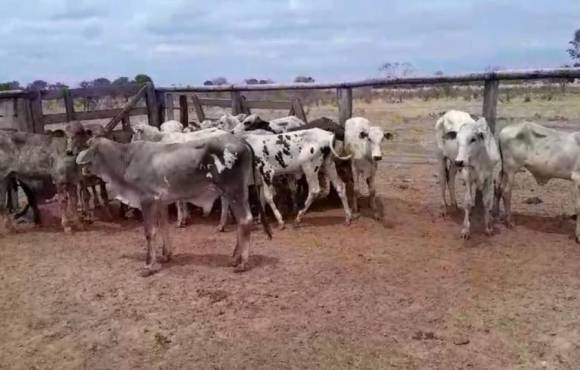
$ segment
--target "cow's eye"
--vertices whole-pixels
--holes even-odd
[[[476,142],[476,138],[475,137],[471,139],[470,142],[471,143],[475,143]]]

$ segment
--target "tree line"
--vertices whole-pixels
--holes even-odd
[[[133,84],[144,84],[153,80],[146,74],[137,74],[133,79],[126,77],[119,77],[113,80],[112,81],[104,77],[97,78],[93,80],[80,82],[78,86],[82,88],[95,87],[118,87]],[[43,80],[36,80],[26,85],[22,85],[17,81],[11,81],[0,83],[0,91],[13,90],[20,90],[20,89],[32,91],[51,90],[56,90],[69,89],[68,85],[60,82],[50,83]]]

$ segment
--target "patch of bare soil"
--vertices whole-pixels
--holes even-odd
[[[112,369],[178,368],[229,369],[576,369],[580,367],[580,322],[578,305],[580,284],[580,247],[572,240],[574,221],[559,216],[573,211],[568,184],[555,182],[541,189],[528,174],[519,175],[514,193],[515,229],[508,230],[498,222],[494,236],[485,237],[479,220],[471,240],[464,242],[459,236],[462,213],[441,217],[439,187],[434,165],[386,163],[381,166],[378,186],[386,220],[376,223],[368,210],[350,226],[344,226],[342,209],[320,205],[307,215],[301,228],[277,231],[269,242],[258,227],[252,235],[251,270],[235,275],[228,263],[236,240],[232,225],[222,235],[213,232],[218,219],[199,219],[189,228],[172,230],[176,257],[157,274],[143,279],[137,274],[144,261],[142,228],[139,222],[98,222],[73,235],[63,235],[55,218],[48,218],[49,225],[36,229],[21,227],[19,232],[0,239],[0,368],[13,369]],[[539,197],[543,202],[524,202],[531,197]],[[458,200],[463,188],[458,185]]]

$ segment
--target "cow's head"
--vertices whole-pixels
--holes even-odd
[[[66,155],[76,155],[84,148],[85,148],[90,137],[89,133],[85,129],[83,125],[79,122],[73,122],[66,125],[64,130],[66,141]]]
[[[385,137],[385,134],[381,128],[375,126],[371,126],[360,131],[359,135],[359,139],[364,143],[363,146],[367,148],[367,155],[370,155],[373,161],[381,161],[382,157],[381,143]]]
[[[87,145],[88,147],[79,153],[76,158],[76,162],[81,168],[83,175],[94,173],[96,161],[95,160],[97,155],[99,143],[103,140],[107,140],[99,137],[95,137],[88,140]]]
[[[235,128],[240,124],[240,121],[236,118],[237,117],[230,114],[226,114],[221,117],[218,121],[217,127],[223,130],[227,131],[231,131]]]
[[[472,167],[482,151],[485,150],[485,137],[486,133],[479,127],[477,125],[469,124],[464,124],[459,130],[456,135],[456,137],[458,148],[458,154],[455,160],[455,164],[459,169]]]
[[[133,134],[131,142],[140,141],[160,141],[162,136],[161,132],[156,127],[148,125],[147,123],[138,123],[132,127]]]

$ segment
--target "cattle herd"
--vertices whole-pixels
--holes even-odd
[[[281,183],[285,184],[291,195],[293,209],[297,211],[295,224],[299,224],[314,201],[329,194],[332,185],[342,204],[347,225],[359,214],[360,181],[364,179],[369,189],[369,203],[376,219],[380,216],[376,201],[375,179],[378,161],[382,159],[381,142],[393,136],[361,117],[350,118],[342,126],[324,117],[307,124],[294,116],[265,121],[256,115],[225,115],[215,121],[206,121],[185,127],[178,121],[166,121],[158,128],[144,124],[133,125],[131,140],[114,140],[106,135],[101,126],[70,123],[64,129],[42,134],[32,134],[6,130],[0,131],[0,216],[7,231],[30,208],[35,223],[41,223],[38,202],[56,196],[60,209],[62,226],[66,233],[83,226],[83,221],[92,220],[90,205],[91,191],[94,205],[102,204],[108,211],[108,191],[126,207],[141,210],[146,242],[146,262],[142,274],[146,276],[158,271],[162,263],[171,260],[172,250],[168,227],[168,207],[175,202],[177,213],[177,227],[184,227],[188,222],[191,203],[200,208],[206,216],[220,199],[221,215],[217,229],[223,232],[231,212],[237,224],[237,238],[232,261],[236,272],[248,269],[250,237],[254,216],[258,217],[268,237],[272,237],[264,206],[269,206],[280,228],[285,228],[285,221],[275,201]],[[451,110],[438,119],[435,126],[440,183],[444,209],[457,208],[455,178],[460,173],[466,186],[463,204],[465,216],[460,236],[470,238],[470,219],[477,190],[482,194],[486,234],[491,235],[494,221],[499,215],[500,201],[503,200],[506,225],[512,226],[511,198],[515,173],[526,167],[542,185],[552,178],[573,180],[578,193],[576,211],[580,213],[580,133],[565,133],[528,122],[508,126],[494,136],[484,118],[475,121],[468,113]],[[27,207],[20,210],[16,195],[19,187],[27,197]],[[353,196],[348,200],[346,182],[352,181]],[[580,217],[577,217],[576,240],[580,242]],[[346,178],[336,169],[346,167],[351,177]],[[301,187],[307,188],[304,200],[299,197]],[[159,248],[154,245],[157,232],[160,236]]]

